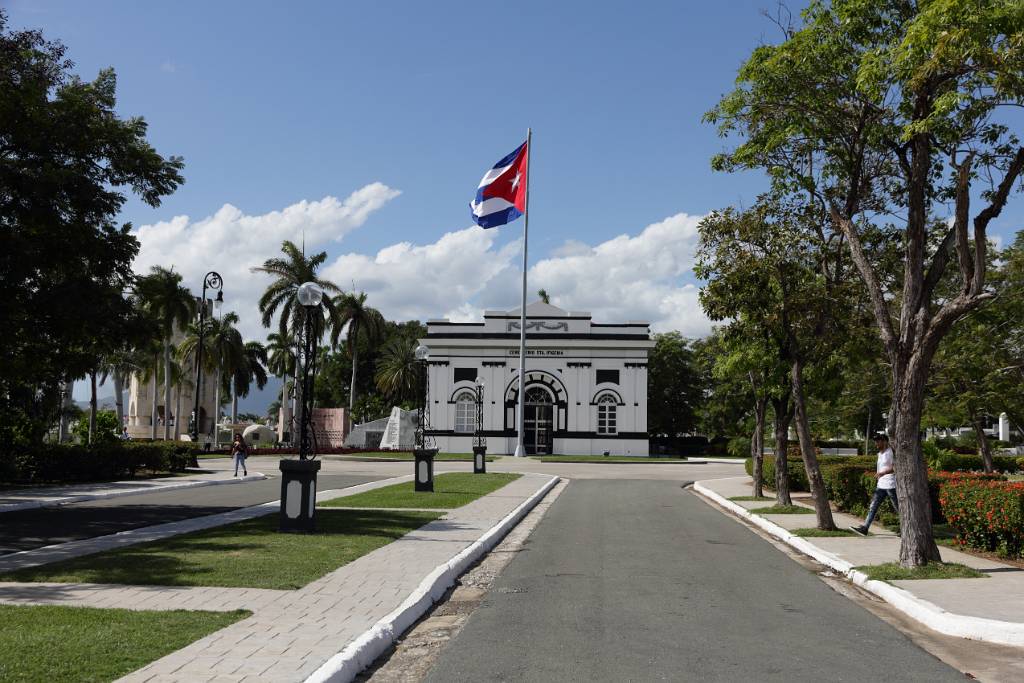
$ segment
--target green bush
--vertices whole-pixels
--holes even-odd
[[[14,452],[5,459],[0,471],[5,481],[27,483],[106,481],[135,476],[140,469],[155,472],[180,472],[185,470],[193,456],[192,450],[188,444],[169,442],[115,442],[96,443],[91,446],[60,444],[42,444]]]
[[[1007,483],[981,480],[977,477],[952,477],[943,487],[939,500],[946,517],[957,531],[957,539],[961,544],[987,551],[995,551],[1004,556],[1017,557],[1024,555],[1024,482]]]
[[[747,456],[751,453],[751,437],[747,436],[736,436],[729,439],[727,446],[727,451],[730,456],[739,458]]]

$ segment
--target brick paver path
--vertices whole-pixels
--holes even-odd
[[[204,638],[125,677],[122,681],[302,681],[382,618],[398,608],[429,573],[473,543],[548,482],[551,476],[526,474],[510,484],[352,562],[295,591],[229,588],[183,588],[81,584],[0,583],[0,602],[23,604],[66,604],[144,609],[252,610],[254,615]],[[396,482],[390,479],[344,490],[346,495]],[[266,505],[244,509],[253,515]],[[197,520],[175,523],[185,525]]]

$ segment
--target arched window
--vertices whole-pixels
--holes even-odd
[[[455,425],[454,430],[458,433],[471,433],[475,432],[476,424],[476,403],[474,395],[470,392],[464,391],[457,396],[455,400]]]
[[[605,394],[598,399],[597,404],[597,434],[617,434],[617,402],[614,396],[610,394]]]

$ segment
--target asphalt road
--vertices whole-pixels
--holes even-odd
[[[679,482],[574,480],[558,498],[529,538],[527,546],[496,580],[484,601],[443,653],[426,680],[438,683],[458,681],[714,681],[775,680],[798,681],[957,681],[964,676],[921,649],[895,629],[829,588],[824,582],[747,529],[679,487]]]
[[[142,494],[71,504],[65,506],[0,513],[0,555],[49,545],[114,533],[140,527],[220,513],[280,499],[281,479],[275,478],[229,485],[208,486]],[[318,491],[343,488],[380,479],[387,476],[320,474],[317,483]]]

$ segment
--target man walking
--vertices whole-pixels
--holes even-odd
[[[875,476],[877,480],[876,489],[872,498],[868,514],[864,524],[860,526],[849,526],[851,530],[860,535],[866,536],[880,506],[886,498],[890,500],[895,510],[899,511],[894,470],[894,461],[893,452],[889,444],[889,439],[886,434],[880,433],[874,436],[875,445],[878,451]]]

